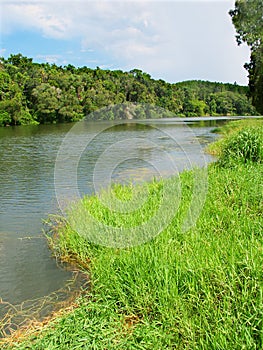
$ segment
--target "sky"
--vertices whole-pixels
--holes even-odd
[[[130,1],[124,0],[21,0],[0,0],[0,34],[0,56],[7,58],[11,54],[20,54],[33,58],[34,62],[45,62],[54,63],[60,66],[71,64],[78,67],[85,66],[92,68],[98,67],[105,69],[129,71],[135,68],[148,73],[155,79],[162,79],[171,83],[195,79],[232,83],[236,82],[242,85],[248,85],[247,72],[243,67],[244,63],[249,61],[249,48],[245,45],[238,46],[235,39],[235,30],[228,12],[234,8],[234,0],[186,0],[182,1],[174,0],[167,1],[147,0]]]

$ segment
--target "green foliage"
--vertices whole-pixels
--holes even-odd
[[[252,102],[253,104],[260,113],[263,114],[263,97],[262,99],[263,93],[263,46],[262,44],[259,48],[255,49],[251,52],[250,62],[249,64],[245,64],[245,68],[248,70],[249,74],[249,82],[250,94],[252,97]]]
[[[239,46],[243,42],[247,44],[251,49],[250,64],[244,64],[249,73],[249,81],[250,93],[252,97],[252,101],[259,113],[263,114],[263,45],[262,41],[263,35],[263,0],[237,0],[235,3],[235,9],[229,12],[237,32],[236,38]]]
[[[102,108],[123,103],[145,103],[161,107],[170,112],[162,117],[182,116],[191,117],[210,115],[252,115],[256,113],[251,104],[250,100],[247,96],[248,88],[232,84],[215,83],[203,81],[189,81],[175,84],[171,84],[161,80],[155,80],[148,74],[136,69],[129,72],[103,70],[99,68],[93,69],[85,67],[77,68],[71,65],[60,67],[46,63],[40,64],[34,63],[32,59],[18,54],[12,55],[7,59],[1,59],[0,76],[0,111],[6,112],[11,116],[11,125],[35,123],[49,123],[78,121],[86,116],[91,119],[101,118],[101,114],[95,112]],[[148,114],[137,108],[133,116],[123,113],[110,113],[103,116],[111,120],[132,117],[142,119],[153,117],[155,114]]]
[[[207,106],[205,102],[200,100],[194,99],[193,99],[185,102],[184,106],[184,110],[187,116],[189,117],[202,116],[207,115]]]
[[[5,111],[0,111],[0,126],[3,126],[10,125],[12,121],[12,119],[9,113]]]
[[[237,32],[237,41],[239,45],[243,42],[246,42],[252,49],[257,48],[261,45],[262,41],[263,27],[262,15],[263,17],[263,4],[262,0],[237,0],[235,3],[235,9],[230,11],[229,13],[236,28]]]
[[[34,118],[33,117],[28,110],[22,110],[21,113],[21,115],[19,119],[19,124],[22,125],[37,125],[40,123]]]

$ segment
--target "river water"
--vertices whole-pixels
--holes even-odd
[[[70,124],[0,128],[1,189],[0,198],[0,297],[4,303],[18,304],[28,300],[44,297],[66,285],[72,277],[72,273],[58,267],[47,246],[43,233],[43,220],[51,213],[59,213],[57,194],[61,191],[70,198],[70,193],[75,196],[77,183],[78,195],[94,192],[98,187],[108,185],[110,180],[120,182],[130,181],[137,182],[146,180],[155,175],[168,176],[175,172],[170,162],[176,161],[176,172],[194,165],[204,165],[212,160],[210,156],[204,155],[203,150],[207,143],[212,141],[216,136],[210,131],[227,118],[221,118],[216,121],[212,118],[197,121],[189,119],[184,122],[177,119],[124,123],[104,122],[93,122]],[[58,151],[61,157],[58,161]]]

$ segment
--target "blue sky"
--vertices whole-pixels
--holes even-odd
[[[234,0],[217,0],[201,1],[195,0],[173,1],[141,0],[137,1],[97,0],[41,0],[1,0],[0,6],[1,14],[1,40],[0,55],[6,58],[11,54],[21,53],[32,58],[37,62],[48,62],[63,65],[72,64],[76,66],[87,66],[92,68],[119,69],[126,71],[137,68],[149,73],[153,78],[174,82],[192,79],[237,83],[244,85],[248,83],[246,71],[243,67],[244,63],[249,61],[249,49],[244,45],[238,47],[235,40],[235,30],[227,11],[234,8]]]

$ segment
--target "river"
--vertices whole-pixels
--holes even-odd
[[[1,189],[0,197],[0,297],[3,302],[17,305],[26,301],[44,297],[66,285],[72,277],[72,273],[59,267],[48,248],[43,233],[43,220],[51,213],[59,213],[56,191],[59,186],[70,193],[70,180],[75,170],[68,166],[70,160],[77,152],[77,180],[79,195],[94,192],[96,186],[103,185],[110,179],[119,182],[131,181],[137,182],[146,180],[155,175],[168,176],[175,172],[164,153],[174,160],[178,171],[196,165],[202,166],[211,161],[211,157],[203,153],[204,147],[216,137],[211,132],[218,124],[224,122],[226,118],[203,118],[198,121],[189,119],[184,121],[176,119],[137,122],[133,121],[124,124],[116,122],[89,122],[77,127],[72,124],[25,126],[0,128]],[[58,150],[63,153],[64,161],[57,162]],[[63,145],[66,135],[70,135],[69,140],[72,146]],[[126,146],[124,157],[117,158]],[[103,161],[103,166],[97,166],[100,156]],[[57,167],[56,181],[54,181],[55,163]],[[94,173],[96,169],[97,175],[94,188]]]

